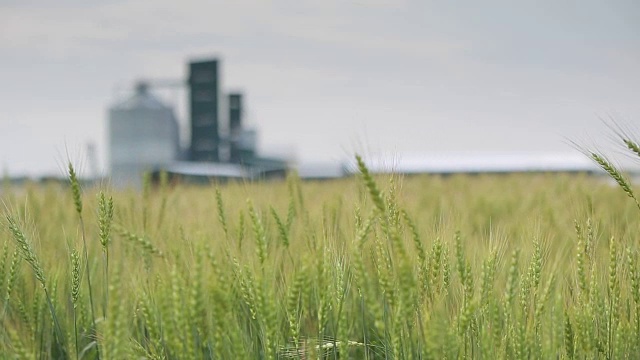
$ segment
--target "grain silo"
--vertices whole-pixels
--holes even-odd
[[[179,128],[173,109],[150,94],[146,83],[139,83],[136,88],[136,92],[131,98],[116,104],[109,109],[109,125],[110,171],[112,183],[115,187],[140,186],[143,173],[168,164],[176,160],[179,152]]]

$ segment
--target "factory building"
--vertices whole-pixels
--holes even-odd
[[[109,159],[112,183],[115,187],[139,186],[143,173],[169,164],[178,159],[179,147],[179,130],[177,121],[172,108],[164,104],[150,93],[147,83],[139,83],[133,96],[112,106],[109,110],[108,132],[109,142]]]
[[[288,168],[287,162],[281,159],[260,157],[256,152],[257,134],[255,130],[246,128],[244,122],[244,95],[238,91],[222,95],[220,77],[220,61],[216,59],[189,62],[187,81],[150,81],[138,84],[135,95],[109,108],[109,131],[110,167],[112,184],[117,187],[140,187],[145,171],[157,175],[162,171],[181,181],[204,183],[213,180],[263,179],[284,177]],[[186,83],[188,95],[190,141],[187,149],[179,149],[179,126],[172,108],[164,104],[150,93],[150,88],[157,86],[183,87]],[[221,113],[229,123],[222,124]]]

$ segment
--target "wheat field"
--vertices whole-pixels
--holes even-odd
[[[81,187],[73,167],[69,166],[70,187],[30,185],[17,189],[6,183],[2,191],[3,214],[0,226],[0,304],[1,308],[0,355],[4,359],[573,359],[635,359],[640,353],[640,275],[638,271],[640,212],[631,183],[603,155],[588,153],[618,185],[599,177],[563,174],[530,174],[459,176],[372,176],[358,157],[360,175],[330,182],[303,182],[294,175],[281,182],[227,184],[195,187],[146,182],[142,192],[113,191],[106,186]]]

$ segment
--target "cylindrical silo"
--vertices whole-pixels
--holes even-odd
[[[173,109],[160,101],[149,93],[147,83],[138,83],[136,92],[131,98],[116,104],[109,109],[109,136],[110,172],[112,184],[117,187],[124,187],[128,186],[139,187],[141,183],[143,173],[165,165],[177,159],[179,148],[179,128]]]

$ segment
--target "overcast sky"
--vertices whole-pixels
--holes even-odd
[[[378,0],[268,1],[264,0],[194,1],[190,0],[118,1],[59,0],[53,1],[0,0],[0,167],[11,174],[58,174],[68,152],[72,160],[85,162],[87,142],[96,142],[101,168],[106,167],[106,110],[136,78],[185,78],[187,60],[216,54],[222,58],[223,89],[242,89],[246,95],[249,123],[259,130],[260,148],[269,153],[294,153],[301,161],[340,160],[355,152],[420,153],[459,151],[572,151],[565,139],[592,137],[599,140],[604,127],[598,117],[612,115],[631,124],[640,121],[640,4],[637,0],[529,1],[476,1]],[[166,101],[178,101],[181,97],[169,93]]]

